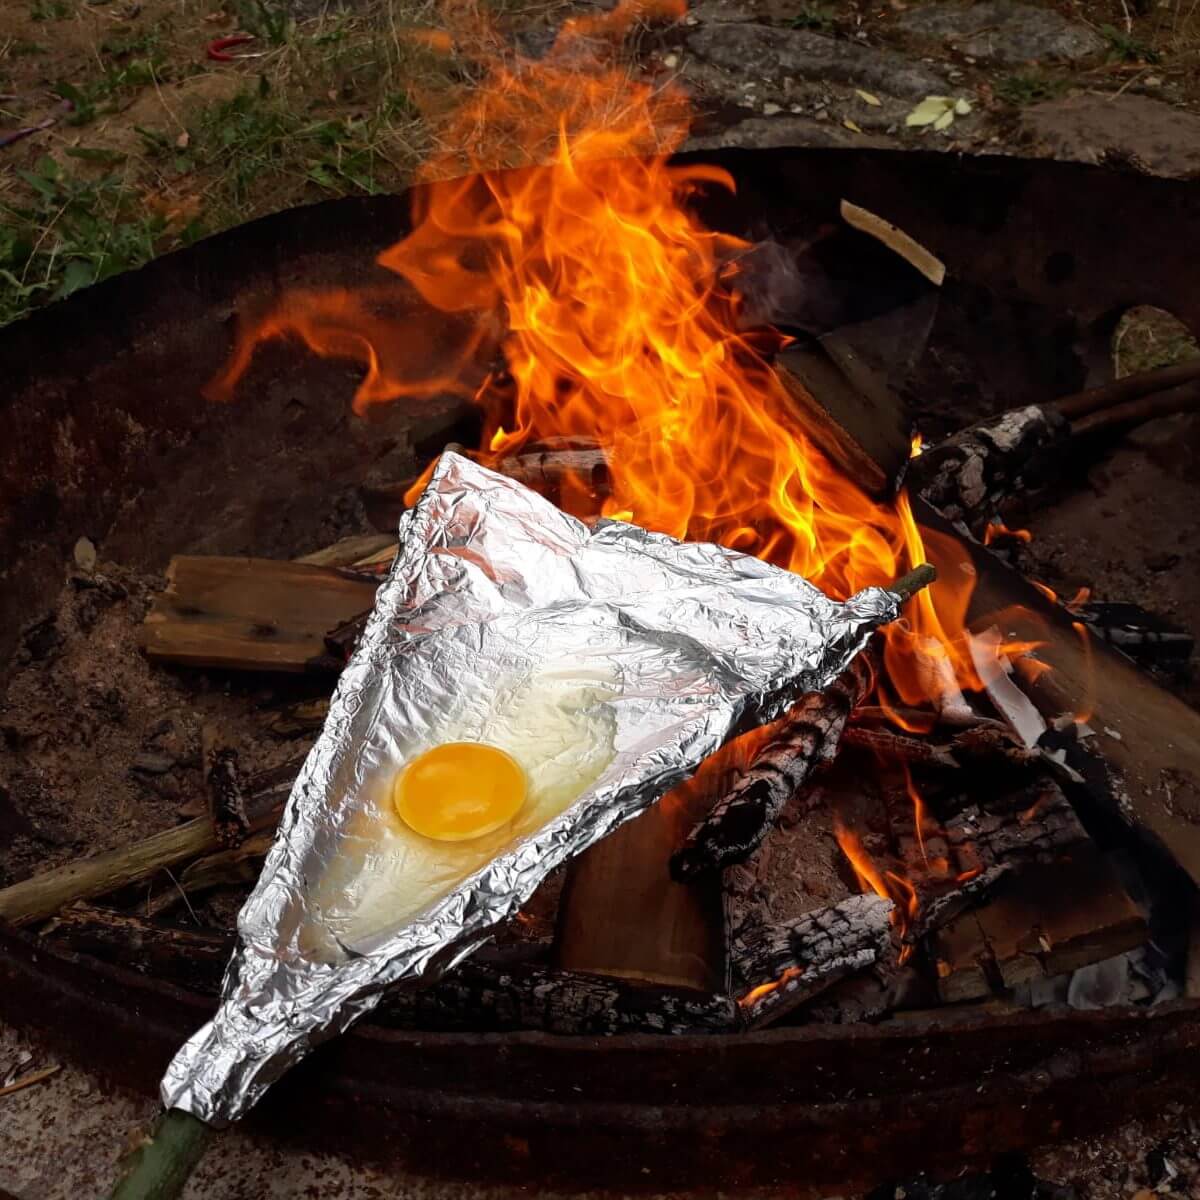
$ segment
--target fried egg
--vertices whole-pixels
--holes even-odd
[[[348,951],[363,951],[417,917],[474,873],[555,818],[599,779],[613,758],[617,719],[608,701],[615,693],[611,680],[566,668],[539,672],[500,688],[485,713],[463,711],[445,722],[435,738],[381,772],[359,810],[345,821],[337,844],[310,895],[313,916],[300,937],[302,950],[319,960],[332,961]]]

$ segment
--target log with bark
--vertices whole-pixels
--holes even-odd
[[[211,820],[207,815],[153,835],[134,844],[73,862],[17,883],[0,891],[0,919],[18,926],[49,918],[71,902],[97,898],[150,878],[162,871],[218,850],[221,846]],[[301,756],[247,780],[244,787],[246,817],[250,832],[273,828],[290,793],[295,778],[304,760]]]

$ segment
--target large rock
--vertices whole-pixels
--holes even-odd
[[[1127,94],[1115,96],[1081,95],[1043,103],[1025,110],[1022,124],[1041,152],[1057,158],[1089,162],[1109,162],[1160,175],[1184,178],[1200,177],[1200,116],[1176,109],[1163,102],[1142,96]]]
[[[1050,60],[1073,62],[1099,53],[1105,46],[1104,39],[1088,27],[1073,23],[1051,9],[1039,8],[1009,0],[987,0],[977,4],[937,3],[906,11],[895,20],[892,27],[915,36],[949,43],[962,53],[981,62],[1011,65]]]
[[[698,26],[686,36],[686,48],[698,58],[733,74],[738,79],[791,79],[836,84],[918,100],[931,93],[944,93],[948,86],[945,79],[934,70],[894,52],[828,37],[811,32],[750,23]]]

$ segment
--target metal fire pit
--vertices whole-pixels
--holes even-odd
[[[905,1171],[942,1167],[1089,1131],[1190,1093],[1200,1065],[1200,1005],[1182,1002],[1153,1009],[992,1017],[954,1015],[845,1027],[815,1026],[736,1036],[577,1038],[532,1034],[408,1034],[366,1024],[318,1052],[275,1090],[250,1120],[283,1135],[421,1169],[551,1187],[768,1185],[856,1188]],[[235,404],[214,406],[198,395],[231,346],[230,318],[284,288],[390,281],[372,259],[408,228],[406,197],[335,201],[267,218],[167,257],[0,331],[5,436],[0,455],[0,658],[11,654],[21,623],[45,609],[61,584],[61,566],[81,530],[103,537],[107,555],[137,568],[160,568],[172,552],[298,554],[316,541],[323,514],[365,478],[376,458],[432,413],[399,408],[366,425],[348,415],[353,372],[278,344],[260,352]],[[995,409],[1048,399],[1080,387],[1127,307],[1152,302],[1200,330],[1200,300],[1188,247],[1200,246],[1200,193],[1185,184],[1067,164],[892,153],[771,149],[704,154],[733,172],[739,195],[701,199],[708,222],[742,234],[797,233],[835,219],[843,196],[887,216],[942,256],[950,273],[931,341],[933,364],[964,360]],[[151,1092],[173,1050],[212,1010],[214,1001],[84,957],[46,952],[35,936],[0,930],[0,1013],[118,1082]],[[965,385],[935,364],[921,382],[933,394]]]

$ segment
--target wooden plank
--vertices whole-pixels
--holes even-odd
[[[152,660],[202,667],[300,672],[316,669],[335,669],[325,652],[324,633],[371,608],[377,584],[346,571],[307,564],[264,559],[209,556],[177,556],[170,561],[167,589],[156,598],[141,630],[141,645]]]
[[[678,823],[664,807],[665,800],[576,857],[570,866],[560,908],[555,950],[556,963],[564,969],[699,991],[719,991],[723,977],[723,922],[715,875],[697,882],[679,883],[670,878],[669,862],[678,842]]]

